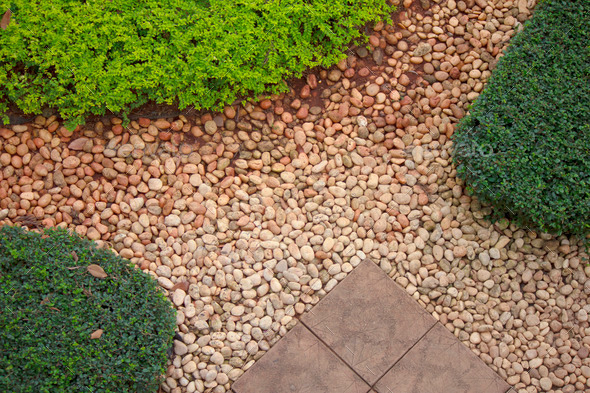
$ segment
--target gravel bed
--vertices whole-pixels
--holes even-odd
[[[377,25],[370,38],[371,50],[350,48],[348,57],[332,69],[310,73],[291,93],[214,114],[187,114],[171,119],[138,119],[125,128],[116,117],[69,133],[55,118],[37,117],[33,123],[0,128],[0,224],[18,223],[34,228],[57,226],[67,228],[109,247],[155,277],[178,309],[178,331],[166,378],[160,389],[165,392],[222,392],[296,324],[299,316],[320,300],[362,260],[369,257],[519,392],[590,392],[590,332],[589,321],[590,267],[580,239],[552,236],[517,227],[505,220],[493,223],[483,219],[489,209],[467,195],[452,166],[450,138],[459,119],[482,90],[509,39],[529,16],[535,1],[437,1],[404,1],[393,26]]]

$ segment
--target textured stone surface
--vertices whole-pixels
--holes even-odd
[[[508,384],[488,367],[471,351],[443,326],[438,323],[374,386],[378,393],[478,393],[505,393],[511,388]]]
[[[302,324],[298,324],[261,359],[231,387],[237,393],[301,393],[310,392],[333,393],[367,393],[371,388],[363,381],[335,355]]]
[[[369,260],[365,260],[339,285],[308,313],[302,318],[303,322],[350,366],[370,384],[374,383],[422,337],[436,322],[434,318],[426,312],[385,274],[379,267]]]

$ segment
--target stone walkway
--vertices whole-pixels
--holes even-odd
[[[301,318],[301,322],[294,328],[232,386],[235,393],[371,393],[507,393],[511,387],[463,344],[412,299],[372,261],[365,260],[338,286]]]

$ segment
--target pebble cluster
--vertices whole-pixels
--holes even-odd
[[[121,119],[110,118],[69,133],[54,117],[37,117],[33,123],[0,128],[0,224],[67,228],[109,247],[155,277],[177,308],[178,332],[162,392],[224,392],[310,309],[363,259],[370,258],[520,393],[551,392],[567,393],[590,392],[590,329],[589,320],[590,270],[581,240],[536,233],[504,221],[492,223],[483,219],[490,210],[466,194],[451,162],[451,135],[470,104],[479,95],[509,40],[530,16],[535,0],[404,0],[391,25],[377,24],[370,38],[371,50],[353,48],[336,67],[311,74],[289,94],[225,108],[220,114],[186,115],[171,119],[140,119],[123,128]]]

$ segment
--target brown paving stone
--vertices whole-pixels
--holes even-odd
[[[298,324],[283,338],[276,344],[241,377],[233,384],[232,388],[235,393],[367,393],[371,388],[335,355],[302,324]]]
[[[372,261],[364,261],[309,312],[302,317],[302,321],[323,341],[372,386],[398,360],[436,323],[435,319],[417,304],[414,300],[377,266]]]
[[[438,323],[373,387],[379,393],[506,393],[511,387],[477,356],[442,325]]]

